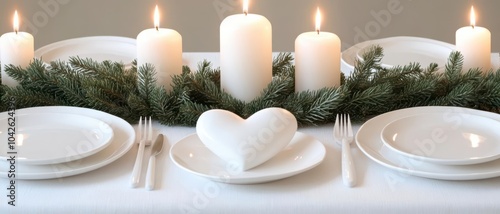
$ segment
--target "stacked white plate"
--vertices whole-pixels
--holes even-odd
[[[135,139],[135,133],[133,127],[127,122],[122,119],[104,112],[91,109],[72,107],[37,107],[16,110],[14,115],[7,112],[0,113],[0,138],[8,141],[0,147],[0,174],[4,177],[8,175],[7,171],[15,163],[15,172],[16,179],[44,179],[57,178],[74,175],[97,169],[110,163],[124,155],[132,146]],[[8,144],[10,140],[14,144]],[[15,155],[15,162],[12,159]]]
[[[471,109],[456,107],[414,107],[385,113],[369,120],[361,126],[356,136],[357,145],[369,158],[386,167],[406,174],[429,178],[451,180],[468,180],[489,178],[500,176],[500,114]]]

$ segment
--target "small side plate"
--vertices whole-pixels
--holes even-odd
[[[394,121],[385,126],[381,133],[382,139],[387,147],[402,155],[424,161],[438,164],[451,165],[464,165],[482,163],[500,158],[500,133],[498,130],[500,126],[500,122],[486,117],[462,113],[425,113],[402,118]]]

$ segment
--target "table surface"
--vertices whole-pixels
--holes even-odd
[[[340,146],[334,142],[332,135],[333,124],[314,127],[299,128],[299,131],[313,136],[323,143],[326,149],[326,156],[322,164],[310,170],[295,176],[281,180],[262,184],[244,185],[234,185],[214,182],[185,171],[176,166],[169,158],[168,149],[183,138],[197,131],[193,127],[169,127],[155,123],[155,132],[165,134],[168,148],[158,157],[157,189],[153,191],[144,190],[144,178],[148,158],[143,161],[143,176],[139,188],[130,188],[129,183],[138,147],[134,146],[127,154],[114,162],[99,169],[79,175],[57,179],[41,180],[16,180],[16,207],[8,206],[6,194],[9,180],[0,177],[0,213],[162,213],[404,213],[500,213],[500,178],[469,181],[449,181],[428,179],[406,175],[386,168],[369,159],[353,144],[351,151],[357,168],[358,184],[354,189],[344,186],[341,175]],[[217,62],[218,55],[213,53],[184,53],[184,63],[195,69],[198,62],[204,59]],[[149,155],[151,147],[147,147],[145,157]],[[355,124],[354,131],[359,128],[361,124]],[[492,54],[492,58],[499,59],[497,54]]]
[[[134,146],[126,155],[114,162],[99,169],[79,175],[57,179],[41,180],[17,180],[16,207],[7,206],[7,197],[2,196],[0,202],[0,213],[404,213],[492,213],[500,211],[500,178],[469,181],[445,181],[409,176],[386,168],[369,159],[354,145],[351,149],[357,169],[358,177],[358,185],[353,188],[344,187],[341,175],[340,146],[333,141],[332,134],[333,124],[314,127],[299,128],[299,131],[313,136],[323,143],[326,149],[326,156],[323,163],[310,170],[295,176],[280,180],[263,184],[241,185],[226,184],[214,182],[185,171],[176,166],[169,158],[168,149],[185,136],[196,132],[195,128],[187,127],[170,127],[154,123],[155,132],[165,134],[167,147],[158,159],[157,189],[148,192],[144,187],[144,176],[138,188],[130,188],[129,183],[138,147]],[[2,190],[6,194],[7,179],[0,179]],[[143,163],[143,177],[146,171],[147,157]],[[358,130],[360,125],[356,124],[353,129]],[[145,155],[151,152],[148,146]]]

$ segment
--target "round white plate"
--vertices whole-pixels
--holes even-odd
[[[482,163],[500,158],[500,122],[489,118],[475,115],[460,113],[425,113],[402,118],[389,123],[382,131],[381,135],[382,139],[390,149],[400,154],[423,161],[439,164],[450,165],[464,165]],[[453,118],[463,118],[460,123],[456,123]]]
[[[40,48],[35,51],[35,58],[41,58],[44,62],[48,63],[59,60],[64,61],[68,61],[70,57],[74,57],[78,56],[83,59],[88,58],[101,62],[107,60],[115,62],[122,62],[127,66],[131,66],[132,61],[135,60],[137,54],[136,45],[136,40],[131,38],[110,36],[96,36],[94,37],[85,37],[65,40],[53,43]]]
[[[413,108],[403,109],[386,113],[370,119],[361,126],[356,135],[356,142],[361,151],[371,159],[387,168],[411,175],[435,179],[452,180],[469,180],[490,178],[500,176],[500,161],[499,159],[485,163],[470,165],[463,165],[455,166],[435,164],[425,162],[403,156],[397,153],[385,146],[380,136],[382,129],[389,123],[400,118],[423,113],[462,113],[490,118],[495,120],[500,121],[500,115],[494,113],[476,110],[457,107],[417,107]],[[458,124],[465,121],[465,118],[455,117],[451,118],[454,124]]]
[[[113,137],[113,131],[109,125],[102,121],[89,117],[75,114],[59,113],[36,113],[32,114],[26,113],[16,113],[14,118],[9,117],[6,111],[0,115],[0,130],[5,130],[0,132],[0,139],[8,139],[9,135],[7,131],[9,127],[8,122],[15,122],[16,127],[15,132],[15,140],[17,152],[17,160],[19,163],[26,164],[40,165],[45,164],[54,164],[72,161],[92,155],[106,148],[110,143]],[[7,160],[10,156],[8,147],[3,145],[0,149],[0,159]]]
[[[16,179],[47,179],[58,178],[75,175],[91,171],[99,168],[111,163],[121,157],[129,151],[134,144],[135,136],[135,132],[133,128],[129,123],[122,119],[113,115],[103,112],[91,109],[75,107],[37,107],[16,110],[16,114],[60,113],[75,114],[95,118],[108,124],[113,130],[114,136],[111,144],[101,151],[88,157],[74,161],[59,164],[39,165],[33,165],[17,164],[15,173]],[[0,161],[0,177],[7,177],[10,166],[10,162]]]
[[[427,67],[431,62],[438,63],[439,67],[443,69],[447,62],[450,53],[457,48],[454,45],[435,40],[417,37],[390,37],[388,38],[366,41],[356,44],[342,52],[341,67],[344,72],[351,73],[354,69],[356,59],[359,59],[358,54],[361,54],[373,45],[380,45],[384,50],[384,56],[381,62],[382,66],[389,67],[397,65],[407,65],[411,62],[418,62],[423,67]]]
[[[181,168],[187,171],[214,181],[235,184],[245,184],[262,183],[286,178],[306,171],[313,168],[322,162],[326,153],[324,145],[313,137],[299,132],[297,132],[288,146],[274,157],[263,164],[249,170],[241,172],[231,171],[231,165],[219,158],[207,148],[203,144],[196,134],[192,134],[181,140],[173,146],[170,151],[170,156],[173,162]]]

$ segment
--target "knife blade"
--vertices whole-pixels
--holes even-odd
[[[156,138],[151,151],[151,157],[150,155],[148,166],[146,178],[146,183],[145,185],[148,190],[153,190],[155,185],[155,176],[156,160],[156,156],[160,154],[163,149],[164,140],[164,136],[160,133]]]

